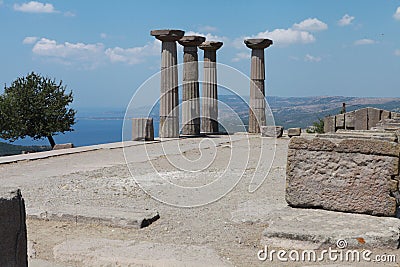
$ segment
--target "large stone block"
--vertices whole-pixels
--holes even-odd
[[[71,143],[67,143],[63,144],[56,144],[53,148],[53,150],[65,149],[74,148],[74,145]]]
[[[334,139],[320,138],[308,139],[295,137],[290,140],[289,147],[287,165],[286,190],[286,200],[292,207],[319,208],[336,211],[368,214],[382,216],[396,216],[397,204],[395,195],[398,194],[398,181],[394,178],[399,175],[399,163],[400,147],[399,143],[370,139]]]
[[[153,119],[151,118],[133,118],[132,121],[132,140],[134,141],[138,141],[142,140],[147,141],[153,141],[154,139],[154,134]]]
[[[288,131],[288,136],[291,137],[296,136],[300,136],[301,134],[301,128],[289,128]]]
[[[28,266],[27,257],[27,244],[26,221],[25,205],[19,189],[14,191],[4,189],[0,189],[0,266],[15,267],[21,267]]]
[[[282,137],[283,133],[283,129],[285,129],[281,126],[262,126],[261,129],[261,133],[262,137],[273,137],[277,138]]]
[[[388,119],[392,118],[391,117],[391,112],[386,110],[382,110],[381,116],[381,120]]]
[[[354,129],[355,125],[355,113],[354,111],[350,111],[352,112],[345,113],[345,129]]]
[[[336,116],[336,128],[343,129],[345,126],[345,115],[343,114],[339,114],[337,115]]]
[[[377,126],[377,125],[381,119],[382,110],[374,108],[368,108],[368,129],[371,129],[373,127]]]
[[[327,133],[334,133],[336,130],[336,126],[335,128],[336,122],[336,116],[328,116],[324,118],[324,132]]]
[[[368,130],[368,110],[367,108],[363,108],[355,111],[355,120],[354,124],[355,130]]]

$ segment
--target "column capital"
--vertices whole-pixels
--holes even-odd
[[[193,35],[191,36],[184,36],[178,40],[178,43],[181,45],[185,47],[196,47],[202,43],[206,40],[206,38],[202,36]]]
[[[245,39],[244,42],[248,48],[253,49],[264,49],[268,47],[273,44],[273,41],[269,39]]]
[[[206,41],[199,45],[199,46],[200,49],[204,50],[208,50],[215,51],[222,47],[223,46],[223,42],[215,41]]]
[[[164,29],[160,29],[162,30],[153,30],[149,33],[157,39],[161,41],[172,42],[179,40],[183,35],[184,37],[184,31],[180,30]]]

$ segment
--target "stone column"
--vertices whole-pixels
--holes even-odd
[[[251,64],[251,68],[250,99],[249,122],[249,126],[248,133],[260,133],[260,127],[266,125],[266,120],[265,109],[266,105],[265,100],[265,68],[264,53],[264,49],[273,44],[272,40],[266,39],[245,39],[244,42],[248,48],[252,49]]]
[[[184,35],[184,31],[178,30],[152,30],[150,34],[162,42],[161,61],[161,79],[160,94],[161,92],[160,101],[160,114],[159,137],[162,138],[168,138],[179,137],[179,111],[178,107],[179,103],[178,86],[177,52],[176,41],[180,39]]]
[[[216,54],[217,50],[223,46],[223,42],[208,41],[203,43],[198,47],[204,51],[204,79],[202,89],[202,114],[201,131],[205,133],[219,133],[218,124],[218,106],[217,83]]]
[[[178,41],[184,48],[184,53],[183,84],[182,109],[182,135],[200,135],[200,104],[199,93],[198,70],[198,59],[197,46],[205,41],[205,37],[199,36],[184,36]]]

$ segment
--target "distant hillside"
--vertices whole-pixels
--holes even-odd
[[[2,142],[0,142],[0,156],[8,156],[10,155],[21,154],[23,150],[24,151],[31,152],[35,152],[46,151],[52,149],[48,146],[26,146],[14,145]]]
[[[354,97],[332,96],[304,97],[284,97],[268,96],[267,101],[273,113],[276,125],[284,126],[285,128],[296,127],[306,128],[319,118],[340,113],[342,107],[342,103],[346,103],[347,111],[358,109],[365,107],[373,107],[400,112],[400,98],[366,98]],[[220,120],[226,122],[232,115],[230,110],[234,110],[239,116],[243,120],[244,124],[248,124],[248,107],[245,101],[248,101],[249,96],[241,98],[235,95],[219,95],[219,100],[227,105],[219,105],[219,112]],[[134,110],[134,116],[148,116],[149,107],[140,107]],[[149,115],[154,118],[154,123],[158,123],[159,105],[157,103]]]
[[[305,128],[310,125],[319,118],[323,118],[329,115],[339,114],[342,107],[342,103],[346,103],[346,111],[354,110],[366,107],[374,107],[399,112],[400,110],[400,98],[367,98],[349,97],[335,96],[333,97],[291,97],[287,98],[279,97],[267,97],[267,100],[274,115],[275,121],[277,125],[281,125],[286,128],[293,127],[300,127]]]

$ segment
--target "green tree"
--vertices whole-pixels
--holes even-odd
[[[308,133],[324,133],[324,119],[318,118],[318,120],[314,122],[313,123],[312,128],[311,126],[308,130],[307,128],[306,131]]]
[[[37,139],[46,138],[49,140],[51,146],[54,147],[55,143],[53,136],[59,133],[63,133],[69,131],[73,131],[72,126],[75,122],[75,117],[76,111],[68,107],[73,100],[72,92],[66,93],[66,88],[61,81],[58,83],[53,79],[41,76],[32,72],[25,77],[19,78],[12,82],[11,86],[4,88],[4,94],[0,96],[0,137],[7,140],[14,141],[27,136]]]

